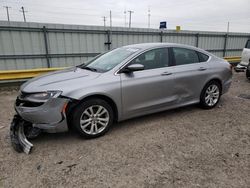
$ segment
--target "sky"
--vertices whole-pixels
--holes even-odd
[[[20,12],[22,5],[26,11],[26,18],[27,22],[58,23],[66,24],[89,25],[104,25],[103,16],[106,16],[106,25],[110,25],[109,16],[110,9],[112,13],[112,25],[115,26],[128,27],[129,14],[129,10],[134,11],[131,15],[131,27],[148,28],[148,11],[150,8],[150,28],[159,28],[160,21],[167,21],[167,29],[174,29],[178,24],[182,30],[213,31],[227,31],[228,21],[229,23],[229,32],[246,32],[250,33],[250,0],[99,0],[17,0],[0,0],[0,20],[7,20],[6,10],[3,6],[10,6],[9,12],[11,21],[23,21],[22,11]]]

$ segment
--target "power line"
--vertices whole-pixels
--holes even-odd
[[[134,11],[128,10],[129,14],[129,28],[131,28],[131,14],[135,12],[132,12]]]
[[[4,6],[2,7],[6,8],[7,18],[8,22],[10,22],[9,9],[12,8],[8,6]]]
[[[57,10],[60,9],[69,10],[82,11],[80,10],[89,11],[95,12],[97,13],[101,11],[95,8],[83,8],[79,6],[78,5],[78,9],[77,7],[72,7],[66,6],[68,7],[56,5],[54,6],[48,3],[49,4],[38,3],[34,1],[31,2],[33,3],[23,3],[23,6],[31,8],[30,7],[40,8],[39,9],[43,8],[47,9],[49,8],[53,9],[53,12],[56,8]],[[17,5],[17,2],[10,2],[10,0],[2,0],[2,2],[12,4],[14,5],[12,6]],[[120,13],[120,11],[112,10],[112,12]],[[104,3],[107,4],[111,4],[109,3]]]
[[[24,13],[23,14],[24,23],[25,22],[26,22],[25,12],[28,12],[26,11],[25,11],[23,6],[22,5],[20,12]]]

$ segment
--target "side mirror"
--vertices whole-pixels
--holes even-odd
[[[124,70],[123,72],[126,73],[128,73],[136,71],[144,70],[144,65],[140,64],[134,64],[127,66]]]

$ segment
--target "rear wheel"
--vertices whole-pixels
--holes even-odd
[[[82,103],[77,107],[73,113],[73,124],[77,130],[80,134],[81,135],[86,138],[95,138],[104,135],[109,129],[113,123],[114,115],[113,116],[113,111],[110,105],[105,101],[101,99],[95,98],[86,101]]]
[[[249,71],[250,67],[249,69],[250,66],[249,66],[246,71],[246,76],[249,81],[250,79],[250,69]]]
[[[220,99],[221,93],[221,88],[220,84],[216,81],[210,81],[210,82],[206,84],[206,85],[203,89],[200,98],[200,103],[201,107],[205,108],[206,109],[210,109],[216,106],[218,103]]]

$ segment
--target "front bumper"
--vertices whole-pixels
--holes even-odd
[[[17,115],[15,115],[11,124],[10,131],[11,142],[14,149],[19,152],[24,152],[28,154],[31,150],[33,146],[27,139],[25,133],[24,129],[28,126],[32,125],[32,126],[40,129],[45,132],[53,133],[58,132],[63,132],[68,130],[67,120],[65,111],[68,103],[70,99],[62,98],[51,98],[46,102],[42,104],[34,104],[30,102],[19,100],[21,99],[17,98],[15,108]]]
[[[18,98],[15,107],[15,109],[18,115],[19,115],[25,120],[31,123],[32,123],[33,127],[35,127],[41,129],[46,132],[53,133],[60,132],[64,132],[68,130],[67,121],[65,111],[65,105],[67,105],[69,101],[69,99],[63,98],[51,98],[45,103],[39,106],[25,106],[25,102],[18,102]]]

